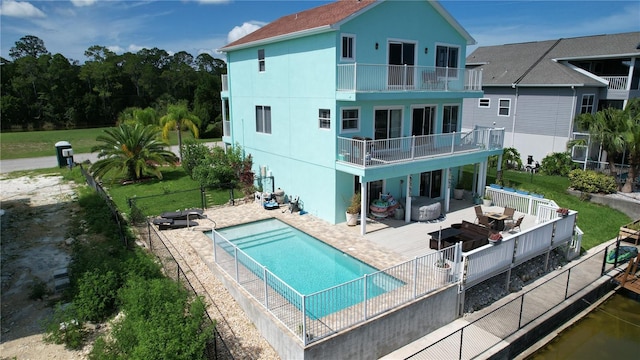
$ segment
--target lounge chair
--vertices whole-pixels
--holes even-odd
[[[478,219],[480,217],[478,216],[484,215],[484,213],[481,206],[479,205],[476,206],[474,206],[474,208],[476,216],[476,223]]]
[[[490,229],[494,227],[495,221],[489,221],[489,217],[485,215],[478,215],[478,223]]]
[[[187,220],[187,218],[191,219],[198,218],[206,218],[206,215],[203,214],[203,209],[188,209],[180,211],[170,212],[165,212],[160,215],[161,218],[179,220]]]
[[[199,225],[196,221],[166,218],[161,217],[153,220],[153,224],[157,225],[159,230],[175,229],[198,226]]]

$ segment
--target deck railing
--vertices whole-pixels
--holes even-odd
[[[468,132],[438,134],[373,140],[355,136],[352,138],[338,137],[337,160],[358,166],[367,167],[381,166],[394,163],[407,162],[434,157],[447,156],[460,153],[477,151],[502,149],[504,139],[504,129],[487,128]]]
[[[602,79],[609,81],[608,89],[613,90],[627,90],[628,81],[628,77],[626,76],[601,76]]]
[[[430,66],[397,65],[381,64],[367,64],[353,63],[351,64],[339,64],[337,68],[337,92],[379,92],[412,91],[426,92],[435,91],[482,91],[482,71],[459,68],[446,68]]]
[[[407,303],[450,284],[460,281],[458,274],[461,274],[461,243],[414,259],[313,294],[301,294],[268,270],[214,230],[212,231],[214,262],[239,285],[243,288],[305,345],[326,337]]]

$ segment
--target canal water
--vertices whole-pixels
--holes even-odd
[[[640,301],[634,300],[619,294],[615,294],[578,322],[561,333],[551,342],[528,358],[526,360],[573,359],[628,359],[639,354],[640,344]]]

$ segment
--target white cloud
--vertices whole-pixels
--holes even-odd
[[[122,47],[115,45],[111,45],[113,46],[106,46],[107,49],[117,54],[122,54],[124,52]]]
[[[71,0],[72,4],[77,7],[90,6],[96,3],[97,0]]]
[[[39,9],[28,2],[20,2],[12,0],[3,0],[0,6],[0,15],[7,16],[22,18],[42,18],[46,17],[45,13]]]
[[[227,39],[228,43],[235,41],[257,30],[262,27],[265,23],[255,22],[244,22],[241,26],[237,26],[232,29],[228,34]]]

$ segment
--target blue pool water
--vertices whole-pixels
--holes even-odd
[[[215,230],[302,295],[309,295],[348,282],[361,278],[366,274],[377,273],[377,269],[350,256],[315,238],[276,219],[271,219]],[[307,303],[307,310],[319,317],[362,301],[364,290],[364,280],[352,282],[347,287],[331,296],[330,304],[318,304],[318,309],[312,310]],[[404,285],[400,280],[385,274],[379,274],[367,280],[367,299]],[[261,271],[253,271],[262,279]]]

